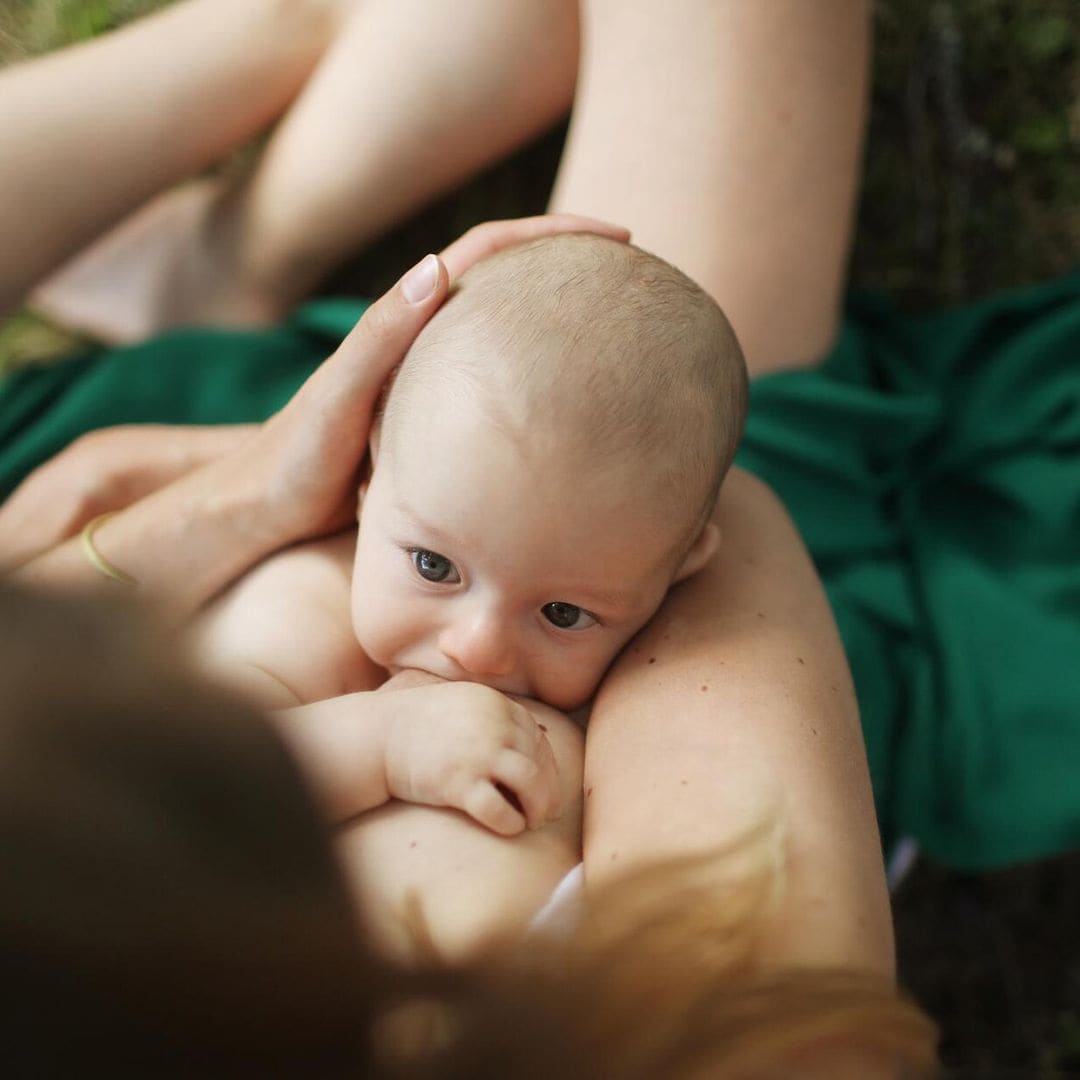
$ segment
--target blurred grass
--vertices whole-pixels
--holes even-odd
[[[88,38],[113,28],[134,17],[166,4],[170,0],[0,0],[0,63],[10,62]]]

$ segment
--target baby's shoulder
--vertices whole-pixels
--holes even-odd
[[[194,628],[197,652],[208,666],[226,675],[242,663],[263,669],[290,689],[304,703],[366,687],[376,676],[353,635],[350,610],[351,568],[356,536],[355,529],[326,538],[293,546],[265,559],[220,595],[200,616]]]
[[[356,534],[355,529],[317,540],[298,544],[269,556],[246,573],[221,594],[206,611],[208,615],[225,609],[242,610],[252,615],[271,609],[280,613],[292,605],[316,604],[332,609],[340,606],[347,613],[352,560]]]

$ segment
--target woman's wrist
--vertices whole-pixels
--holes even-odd
[[[103,521],[96,528],[90,542],[101,560],[88,559],[83,538],[72,538],[20,567],[12,576],[34,585],[112,590],[131,588],[99,571],[97,561],[107,563],[135,581],[139,592],[150,595],[162,604],[170,620],[182,620],[255,563],[290,539],[267,518],[258,486],[248,482],[232,457],[208,464]]]

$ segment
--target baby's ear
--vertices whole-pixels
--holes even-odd
[[[672,583],[672,585],[695,574],[706,565],[716,552],[720,542],[720,529],[714,522],[710,521],[703,528],[677,570]]]

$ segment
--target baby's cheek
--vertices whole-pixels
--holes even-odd
[[[364,588],[366,582],[361,578],[355,578],[353,585],[351,603],[351,614],[354,633],[359,644],[369,658],[379,664],[385,665],[390,659],[386,656],[385,623],[381,616],[379,601],[375,592]]]
[[[564,711],[571,711],[589,702],[595,694],[614,656],[606,652],[601,656],[578,657],[576,661],[565,662],[548,671],[538,696],[547,703]]]
[[[394,664],[396,650],[392,634],[387,632],[390,628],[380,621],[377,612],[365,609],[358,618],[354,613],[354,628],[359,645],[370,659],[381,666],[385,667]]]

